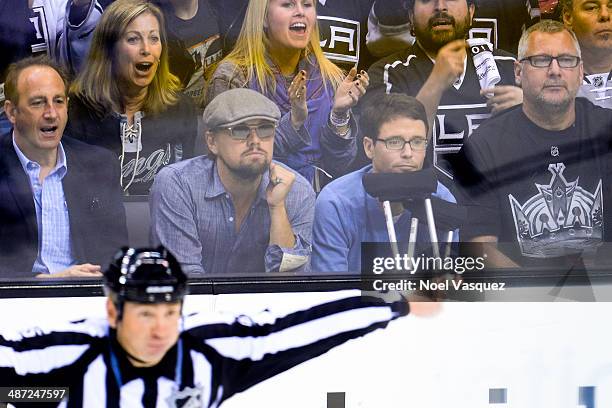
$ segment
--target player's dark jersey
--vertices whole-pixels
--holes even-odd
[[[217,407],[229,397],[290,368],[324,353],[333,347],[387,325],[389,321],[408,313],[408,303],[402,300],[388,305],[376,298],[352,297],[318,305],[304,311],[296,312],[275,320],[268,314],[253,319],[247,316],[226,316],[218,314],[197,314],[186,317],[178,342],[155,367],[136,368],[131,365],[105,320],[85,320],[51,328],[40,327],[21,333],[3,333],[0,337],[0,386],[48,386],[69,387],[69,399],[61,402],[60,407],[106,408],[119,406],[152,408],[162,406]]]
[[[366,38],[368,17],[374,0],[317,0],[317,15],[320,34],[320,44],[326,56],[337,65],[347,70],[358,64],[359,69],[367,70],[375,60],[366,47]]]
[[[428,156],[435,167],[450,180],[452,172],[449,162],[460,149],[464,142],[482,122],[492,116],[486,104],[486,98],[480,95],[480,85],[471,55],[468,53],[465,74],[461,81],[450,87],[442,96],[432,128],[432,140]],[[379,61],[368,70],[370,78],[370,88],[366,96],[381,92],[391,93],[395,92],[416,96],[433,70],[433,62],[417,44]],[[516,58],[503,51],[495,50],[493,54],[501,77],[500,85],[514,85],[514,77],[513,64]],[[367,103],[366,97],[362,103]]]
[[[539,5],[537,0],[476,0],[476,9],[471,29],[469,33],[469,38],[485,38],[493,44],[494,48],[502,49],[509,52],[516,54],[519,40],[523,31],[531,25],[539,20]]]

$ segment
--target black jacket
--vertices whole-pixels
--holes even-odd
[[[119,170],[113,155],[106,150],[88,145],[68,137],[62,137],[62,144],[65,151],[68,171],[62,181],[69,214],[73,257],[78,264],[89,263],[107,265],[115,251],[128,242],[125,214],[118,182]],[[12,143],[12,138],[9,134],[0,137],[0,278],[13,277],[30,277],[33,265],[38,255],[38,235],[37,222],[32,190],[27,175],[24,171]]]

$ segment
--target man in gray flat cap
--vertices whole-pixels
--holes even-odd
[[[201,156],[167,166],[155,178],[150,197],[152,226],[150,239],[154,245],[162,244],[178,258],[185,272],[193,276],[204,274],[248,274],[281,271],[308,271],[310,262],[312,226],[315,196],[310,184],[302,177],[283,165],[272,160],[276,126],[281,116],[278,107],[266,97],[252,90],[239,88],[227,91],[214,98],[204,111],[205,137],[209,151],[208,156]]]

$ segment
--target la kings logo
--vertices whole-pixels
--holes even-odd
[[[432,131],[434,144],[433,145],[434,152],[433,162],[435,167],[441,172],[452,179],[453,176],[451,167],[449,163],[452,159],[452,155],[456,154],[461,148],[465,140],[487,119],[491,117],[489,110],[485,102],[478,104],[452,105],[439,105]]]
[[[548,169],[552,175],[548,185],[534,184],[539,192],[522,204],[511,194],[508,195],[512,211],[517,237],[522,254],[529,257],[540,258],[559,256],[583,250],[588,247],[595,247],[601,242],[603,233],[603,214],[602,183],[600,179],[593,193],[579,186],[579,177],[569,183],[563,174],[566,167],[563,163],[549,164]]]
[[[360,43],[360,26],[359,22],[353,20],[327,16],[317,16],[320,33],[320,44],[327,58],[336,63],[354,65],[359,61]]]

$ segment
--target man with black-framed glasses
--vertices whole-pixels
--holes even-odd
[[[557,21],[545,20],[526,30],[519,44],[519,57],[515,67],[516,79],[523,89],[524,100],[523,104],[491,120],[479,128],[465,145],[460,154],[462,192],[460,200],[469,206],[468,225],[462,231],[462,237],[482,245],[491,267],[550,266],[574,269],[592,261],[598,248],[606,238],[603,233],[610,229],[608,179],[612,112],[594,105],[585,99],[576,97],[582,81],[583,66],[579,44],[573,32]]]
[[[417,171],[422,168],[426,156],[428,125],[425,108],[416,98],[398,93],[391,94],[379,94],[369,100],[363,108],[359,123],[363,139],[364,150],[371,163],[363,168],[335,180],[324,188],[317,199],[313,229],[313,248],[312,271],[317,272],[361,272],[361,242],[389,242],[384,213],[380,202],[365,191],[362,182],[363,176],[368,173],[403,173]],[[399,203],[392,203],[391,207],[397,234],[398,242],[407,242],[411,224],[411,214]],[[417,251],[430,246],[427,228],[418,228],[417,243]],[[447,201],[455,202],[453,195],[439,182],[435,196]]]
[[[209,151],[207,157],[203,156],[172,165],[157,175],[152,189],[150,202],[152,223],[151,240],[156,245],[160,243],[176,255],[185,272],[191,275],[230,273],[250,274],[277,271],[307,271],[310,263],[312,221],[314,209],[314,192],[307,181],[292,170],[272,160],[276,127],[281,116],[278,107],[266,97],[250,89],[237,88],[225,92],[214,98],[204,111],[205,136]]]

